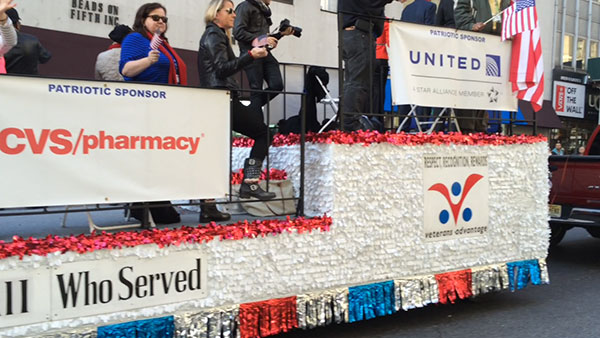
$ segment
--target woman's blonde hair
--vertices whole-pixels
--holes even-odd
[[[229,2],[233,4],[233,0],[211,0],[205,13],[205,23],[207,24],[212,23],[215,19],[217,15],[217,12],[224,7],[224,2]]]

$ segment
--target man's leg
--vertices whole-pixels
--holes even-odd
[[[284,87],[279,63],[273,55],[271,53],[264,59],[263,64],[263,77],[267,84],[267,88],[264,90],[280,92],[283,91]],[[275,98],[279,93],[265,93],[262,96],[262,105],[264,105]]]
[[[384,114],[385,89],[388,72],[388,61],[383,59],[377,59],[375,63],[373,81],[373,113],[378,114]],[[384,123],[384,117],[382,116],[373,117],[380,122],[382,127]]]
[[[252,90],[263,90],[264,74],[264,59],[256,59],[249,65],[244,68],[245,71],[248,78],[249,85]],[[251,92],[250,99],[253,105],[262,106],[264,105],[263,100],[263,93],[259,92]]]
[[[346,69],[344,83],[344,91],[342,108],[344,112],[359,114],[348,114],[344,115],[344,129],[349,130],[357,130],[363,128],[360,121],[360,115],[366,114],[369,101],[369,97],[370,71],[369,62],[374,62],[375,58],[374,51],[374,39],[370,39],[368,34],[358,30],[353,30],[349,31],[343,31],[343,57]]]
[[[487,111],[485,110],[477,110],[475,115],[477,119],[475,122],[475,130],[478,132],[486,133],[487,131],[489,116]]]

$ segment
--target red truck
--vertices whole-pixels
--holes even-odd
[[[551,179],[552,185],[549,200],[550,223],[551,231],[550,245],[555,246],[561,241],[567,230],[576,227],[585,228],[592,237],[600,238],[600,126],[598,126],[588,142],[584,155],[549,156],[549,165],[551,172]]]

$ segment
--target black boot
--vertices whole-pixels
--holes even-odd
[[[212,221],[216,222],[220,222],[227,221],[231,219],[231,215],[227,213],[222,213],[216,208],[216,204],[210,203],[215,201],[210,201],[202,200],[200,208],[201,210],[200,219],[200,223],[207,223]]]
[[[260,200],[270,200],[276,197],[275,193],[265,191],[258,185],[258,181],[260,177],[262,165],[262,162],[259,160],[251,158],[247,158],[244,163],[244,177],[240,189],[239,194],[240,198],[247,199],[251,197],[254,197]]]

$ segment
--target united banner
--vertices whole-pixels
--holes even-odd
[[[112,203],[220,197],[228,192],[229,172],[230,132],[229,95],[226,91],[168,86],[1,76],[0,81],[0,160],[2,164],[0,179],[0,208],[15,207]]]
[[[509,82],[509,70],[511,51],[511,43],[501,41],[500,37],[472,32],[399,22],[392,22],[390,26],[390,45],[388,49],[391,69],[392,98],[394,105],[409,104],[432,107],[448,107],[464,109],[475,109],[517,111],[517,101]]]

